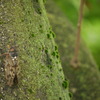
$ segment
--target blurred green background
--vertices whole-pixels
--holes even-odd
[[[82,32],[81,30],[82,37],[84,40],[87,46],[89,47],[90,51],[92,54],[100,70],[100,53],[99,55],[100,49],[100,33],[99,35],[100,31],[100,0],[86,0],[87,2],[84,7],[84,16],[82,24]],[[69,19],[71,21],[75,28],[77,28],[78,15],[80,3],[80,0],[54,0],[55,2],[64,13]]]

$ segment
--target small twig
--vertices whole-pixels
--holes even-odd
[[[80,12],[79,10],[79,16],[77,30],[77,35],[76,44],[75,48],[74,55],[73,59],[71,61],[71,65],[76,68],[79,66],[79,62],[78,58],[80,45],[80,37],[81,31],[81,27],[83,16],[83,9],[85,0],[81,0],[80,5],[80,10],[79,8]]]

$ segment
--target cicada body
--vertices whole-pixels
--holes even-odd
[[[14,48],[10,48],[8,52],[2,55],[6,55],[4,60],[4,64],[5,76],[7,83],[7,85],[11,86],[16,83],[18,83],[18,78],[20,70],[19,63],[18,62],[17,53],[15,49]]]

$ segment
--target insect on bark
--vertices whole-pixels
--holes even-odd
[[[4,56],[5,56],[4,59],[4,66],[5,74],[5,78],[7,82],[7,85],[10,86],[11,86],[18,83],[18,78],[20,70],[20,69],[17,56],[18,56],[17,53],[16,49],[13,47],[10,48],[9,46],[8,52],[1,55]]]

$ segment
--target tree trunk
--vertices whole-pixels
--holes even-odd
[[[97,65],[96,65],[94,60],[91,55],[83,41],[81,39],[81,48],[79,52],[79,55],[80,67],[76,69],[70,66],[70,61],[72,58],[74,54],[75,41],[76,35],[76,31],[73,27],[72,25],[68,20],[57,7],[55,3],[51,0],[48,0],[47,4],[46,5],[47,10],[49,19],[53,28],[53,29],[56,34],[57,38],[56,37],[56,42],[59,46],[59,52],[60,50],[62,64],[65,76],[67,79],[67,75],[70,82],[70,90],[73,94],[73,100],[100,100],[100,75]]]
[[[5,58],[6,55],[0,57],[0,100],[69,100],[68,83],[68,82],[64,77],[60,61],[58,52],[57,47],[54,41],[54,36],[55,36],[48,21],[45,10],[43,0],[0,0],[0,51],[1,49],[0,56],[4,53],[8,52],[9,47],[14,47],[17,53],[17,57],[19,64],[20,70],[21,68],[20,73],[17,77],[18,78],[18,82],[16,85],[13,81],[13,85],[10,86],[6,84],[8,80],[5,79],[4,63],[3,62],[4,60],[8,61]],[[18,72],[14,72],[15,75]]]

